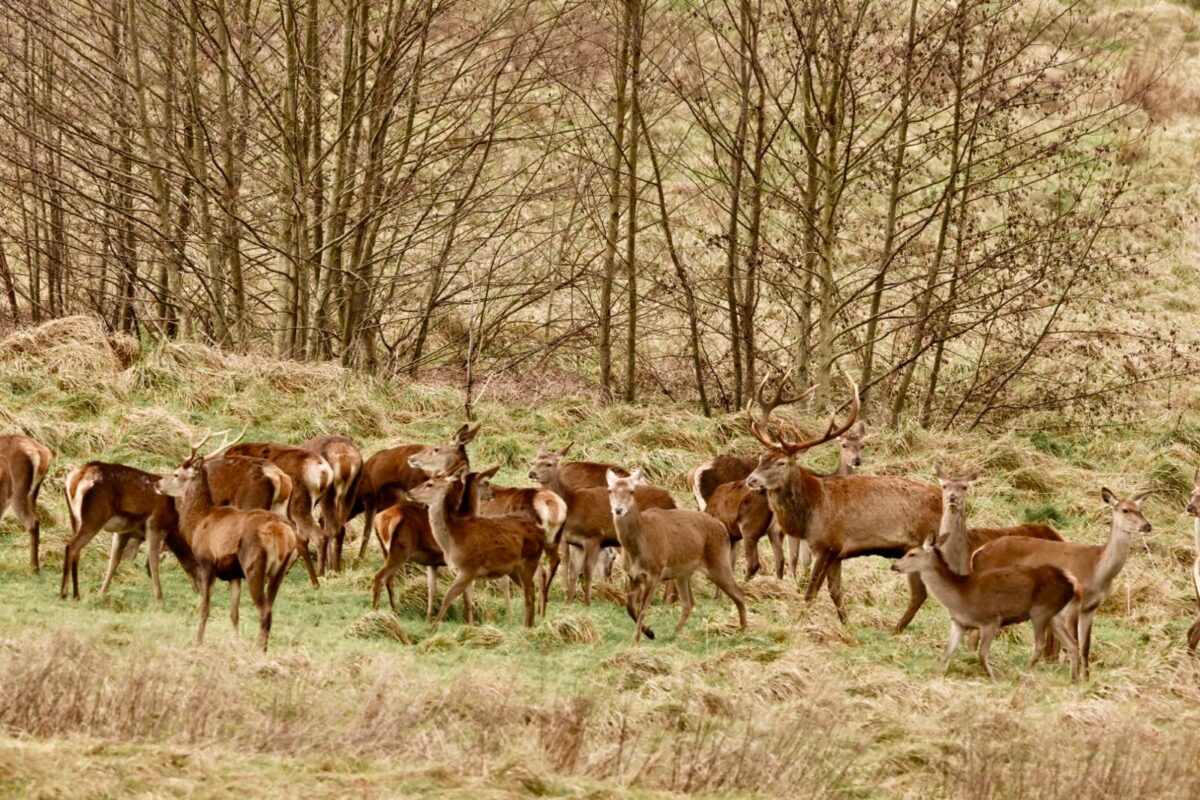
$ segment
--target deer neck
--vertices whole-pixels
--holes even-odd
[[[839,462],[837,468],[834,473],[835,476],[847,476],[855,474],[855,469],[846,459],[844,454],[839,458]]]
[[[820,487],[816,480],[799,465],[793,467],[787,481],[779,489],[768,490],[768,504],[782,530],[789,535],[806,538],[808,523],[814,502],[819,494]]]
[[[635,504],[623,515],[619,517],[613,515],[614,527],[622,548],[632,557],[636,556],[640,548],[639,534],[641,530],[641,516],[640,511]]]
[[[195,529],[204,517],[211,513],[215,506],[208,478],[207,465],[203,465],[198,472],[198,478],[183,496],[177,499],[177,511],[181,530],[190,545],[192,536]]]
[[[450,521],[447,506],[449,502],[448,498],[450,493],[435,498],[428,506],[427,510],[431,533],[445,557],[449,560],[449,554],[454,544],[453,537],[450,527]]]
[[[1115,518],[1110,530],[1110,537],[1103,547],[1095,572],[1094,581],[1096,585],[1107,586],[1123,567],[1127,559],[1132,541],[1132,533],[1118,529]]]
[[[950,611],[955,599],[960,596],[967,580],[966,577],[955,572],[939,549],[934,548],[933,552],[935,557],[932,565],[920,571],[922,580],[931,593]]]
[[[937,543],[938,550],[949,568],[958,575],[966,575],[971,571],[969,545],[967,538],[967,518],[965,504],[955,509],[944,502]]]

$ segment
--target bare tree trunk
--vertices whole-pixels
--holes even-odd
[[[615,77],[614,130],[609,175],[609,208],[599,309],[599,365],[601,386],[607,391],[612,391],[612,300],[616,266],[616,256],[621,210],[621,166],[625,158],[625,122],[627,114],[627,99],[626,95],[629,66],[633,0],[623,0],[623,18]]]

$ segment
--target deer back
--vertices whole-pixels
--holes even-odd
[[[87,518],[100,527],[117,517],[134,524],[141,524],[155,515],[163,528],[178,525],[173,501],[155,489],[161,476],[120,464],[92,461],[71,471],[64,480],[64,488],[71,516],[76,524]]]
[[[703,506],[710,502],[714,494],[721,485],[742,480],[752,472],[757,464],[757,457],[745,457],[726,454],[721,454],[695,468],[692,472],[689,482],[697,499],[698,505]]]
[[[717,559],[729,559],[728,533],[723,525],[713,517],[702,512],[685,509],[669,509],[653,508],[644,510],[640,508],[618,524],[622,548],[645,569],[694,568],[702,564],[715,564]]]
[[[1069,573],[1085,587],[1091,584],[1103,550],[1103,546],[1073,542],[1048,540],[1039,538],[1005,536],[994,540],[973,553],[971,564],[974,572],[1012,566],[1036,567],[1041,566],[1055,566]]]
[[[35,485],[39,484],[48,472],[53,455],[50,449],[28,436],[21,434],[2,434],[0,438],[0,463],[5,464],[5,472],[9,489],[14,494],[27,496]]]

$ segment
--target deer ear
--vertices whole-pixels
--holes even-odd
[[[636,468],[630,471],[629,478],[636,486],[642,482],[642,472],[641,468]]]
[[[1102,487],[1101,495],[1104,502],[1112,507],[1116,507],[1120,501],[1113,493],[1113,492],[1106,487]]]
[[[611,490],[615,485],[620,478],[611,468],[606,471],[606,479],[608,488]]]
[[[1194,486],[1200,486],[1200,468],[1198,468],[1194,475]]]
[[[922,545],[922,549],[925,551],[932,551],[934,547],[934,537],[931,536],[926,538]]]
[[[479,475],[480,478],[491,478],[495,476],[501,466],[498,464],[480,472]]]
[[[466,423],[459,428],[454,437],[458,443],[464,445],[472,441],[478,434],[481,428],[481,423],[476,425],[472,428]]]
[[[558,457],[565,457],[572,447],[573,445],[573,441],[568,443],[558,451]]]
[[[1132,496],[1131,500],[1140,507],[1143,503],[1153,492],[1153,490],[1147,490],[1138,493]]]
[[[967,475],[964,479],[968,484],[973,484],[979,479],[980,475],[980,470],[977,469]]]
[[[947,474],[943,467],[939,464],[935,466],[935,473],[940,483],[941,482],[945,482],[948,478]]]

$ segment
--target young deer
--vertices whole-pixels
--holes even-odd
[[[785,534],[806,540],[815,557],[805,599],[812,601],[825,581],[841,622],[846,622],[841,581],[841,563],[850,558],[873,555],[896,558],[937,534],[941,513],[941,491],[934,485],[905,478],[852,475],[826,479],[802,466],[797,459],[813,447],[833,440],[852,428],[857,419],[860,403],[857,386],[852,383],[852,402],[848,419],[839,425],[832,416],[824,435],[794,443],[771,438],[766,431],[766,420],[756,420],[749,412],[751,431],[768,449],[746,482],[749,489],[765,489],[776,520]],[[909,575],[910,599],[907,609],[895,628],[895,633],[903,632],[928,595],[918,573]],[[769,374],[757,391],[760,396]]]
[[[1070,653],[1072,682],[1078,680],[1079,652],[1076,639],[1063,615],[1079,608],[1083,595],[1080,585],[1069,572],[1056,566],[1014,566],[978,572],[965,576],[955,574],[930,538],[922,547],[911,550],[892,565],[892,569],[901,573],[919,575],[930,592],[946,607],[951,619],[950,637],[936,666],[935,674],[942,675],[967,630],[976,629],[980,632],[978,657],[988,678],[995,677],[989,662],[990,645],[1000,627],[1030,620],[1033,624],[1035,641],[1028,668],[1032,668],[1044,652],[1050,630]]]
[[[159,576],[161,548],[164,543],[195,581],[194,561],[190,549],[179,533],[174,500],[156,491],[160,476],[120,464],[90,462],[69,472],[63,483],[71,525],[71,536],[65,548],[60,597],[67,598],[69,578],[74,599],[79,599],[78,566],[83,549],[102,529],[113,533],[109,564],[100,592],[106,593],[121,561],[134,556],[143,539],[149,547],[148,563],[155,599],[162,602],[162,592]],[[229,456],[209,458],[204,467],[216,504],[248,509],[263,509],[283,514],[291,488],[291,479],[271,463],[258,459]]]
[[[997,528],[967,528],[967,496],[970,488],[978,479],[978,471],[956,477],[938,465],[935,471],[942,490],[942,517],[937,540],[937,548],[952,569],[961,576],[971,573],[971,556],[980,548],[992,541],[1005,536],[1027,537],[1053,541],[1063,541],[1061,535],[1049,525],[1033,523]]]
[[[524,627],[533,627],[535,611],[534,575],[541,557],[549,545],[543,537],[543,532],[537,524],[523,516],[481,517],[474,514],[473,501],[456,512],[448,507],[447,499],[456,483],[462,482],[462,498],[472,498],[474,475],[468,474],[465,478],[455,475],[441,475],[431,478],[409,492],[413,500],[427,506],[431,531],[445,557],[446,562],[457,574],[443,599],[441,607],[431,626],[432,631],[439,626],[450,604],[478,578],[509,578],[522,587],[525,606]]]
[[[300,553],[312,585],[319,586],[318,576],[324,572],[325,543],[333,534],[330,520],[325,520],[318,526],[315,517],[316,509],[332,482],[332,468],[321,456],[301,448],[267,442],[244,442],[229,447],[225,455],[259,458],[272,462],[292,479],[293,487],[288,516],[300,538]],[[309,548],[310,542],[316,546],[317,562],[315,566]]]
[[[1124,500],[1117,498],[1108,488],[1102,488],[1102,499],[1113,509],[1109,540],[1103,545],[1098,545],[1007,536],[991,541],[972,555],[972,570],[976,572],[1013,566],[1055,566],[1071,574],[1084,590],[1080,607],[1065,610],[1066,621],[1073,626],[1081,652],[1084,678],[1088,678],[1090,670],[1090,646],[1092,622],[1098,608],[1111,592],[1113,581],[1126,562],[1133,536],[1150,532],[1152,527],[1142,512],[1142,503],[1150,492],[1143,492]]]
[[[416,444],[403,445],[378,452],[370,457],[363,466],[350,515],[351,519],[361,512],[364,516],[363,535],[358,556],[360,563],[365,557],[374,526],[376,512],[408,498],[408,491],[421,484],[433,474],[411,465],[410,458],[427,451],[437,451],[445,462],[456,462],[440,471],[449,473],[457,467],[468,463],[466,447],[479,433],[480,427],[464,424],[447,440],[433,447]],[[388,541],[378,532],[374,531],[381,550],[386,558]]]
[[[559,454],[552,458],[540,453],[531,466],[530,477],[560,497],[566,503],[567,513],[562,529],[562,547],[577,546],[583,549],[582,571],[584,586],[584,603],[590,605],[592,579],[601,548],[619,546],[619,540],[613,522],[606,486],[599,487],[577,488],[562,478],[563,472],[573,464],[560,464]],[[637,488],[639,506],[643,508],[675,509],[676,505],[673,497],[663,489],[640,484]],[[567,597],[572,600],[575,596],[575,570],[566,570]],[[556,572],[557,562],[552,562],[547,584],[551,583]],[[625,473],[618,468],[610,471],[620,475]],[[725,551],[728,558],[728,537]]]
[[[301,443],[299,447],[323,457],[332,469],[332,478],[329,486],[320,499],[325,529],[333,532],[326,542],[323,560],[334,572],[342,569],[342,554],[346,530],[363,467],[363,460],[360,450],[352,440],[343,436],[329,435],[311,438]]]
[[[241,582],[245,579],[260,616],[258,644],[265,652],[272,623],[274,601],[287,572],[297,558],[299,542],[294,525],[280,515],[264,510],[242,510],[216,504],[204,467],[205,457],[197,453],[212,433],[192,446],[190,456],[172,473],[158,482],[157,491],[176,499],[181,533],[189,544],[196,560],[196,572],[202,595],[201,612],[196,645],[202,644],[211,602],[212,584],[218,578],[231,584],[231,621],[236,632],[238,625]]]
[[[1194,484],[1190,499],[1186,509],[1187,514],[1193,517],[1194,551],[1195,556],[1193,561],[1192,572],[1193,587],[1199,606],[1200,604],[1200,468],[1194,475]],[[1188,630],[1187,638],[1189,651],[1195,654],[1197,647],[1200,642],[1200,615]]]
[[[20,434],[0,434],[0,520],[10,504],[15,515],[28,532],[30,548],[30,568],[36,574],[39,570],[40,523],[36,505],[41,486],[48,471],[52,458],[52,452],[46,447],[30,437]]]
[[[682,509],[642,509],[637,490],[641,475],[636,469],[624,478],[609,470],[607,474],[609,501],[614,526],[624,554],[624,563],[630,577],[626,603],[628,613],[635,622],[635,644],[644,632],[648,638],[654,639],[653,631],[643,625],[647,609],[660,581],[675,580],[681,601],[681,613],[675,630],[676,636],[681,631],[694,606],[691,578],[699,570],[733,601],[737,609],[741,628],[746,629],[746,612],[744,596],[734,577],[729,555],[728,536],[723,526],[713,518],[701,512]]]

